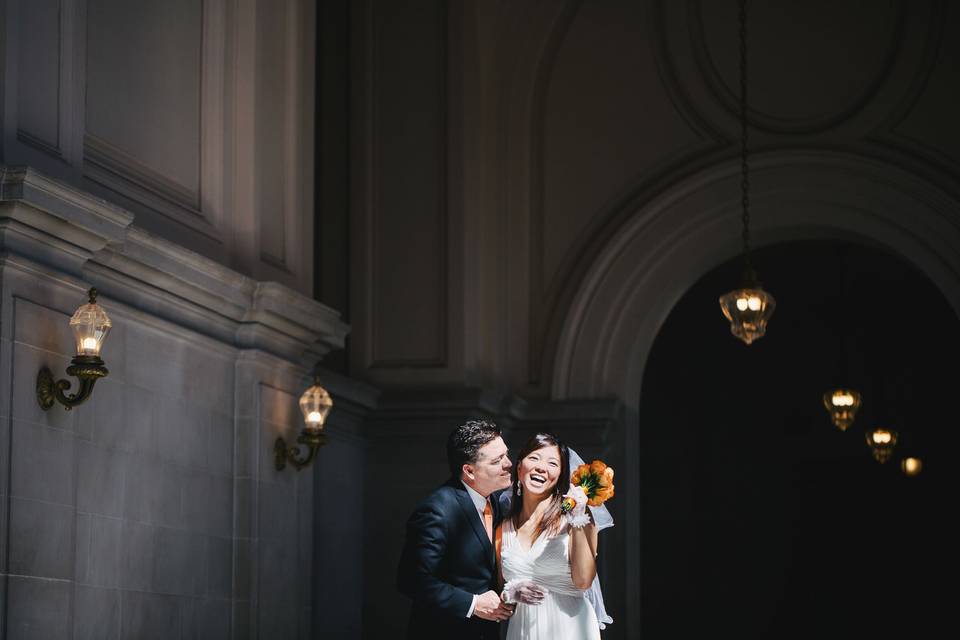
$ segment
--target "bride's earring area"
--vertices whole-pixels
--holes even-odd
[[[517,495],[522,495],[522,485],[520,480],[518,480],[517,483]]]

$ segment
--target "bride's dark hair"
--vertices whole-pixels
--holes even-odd
[[[515,530],[519,529],[519,517],[522,510],[522,497],[518,490],[519,471],[523,459],[533,452],[545,447],[555,446],[559,449],[561,469],[550,499],[552,503],[549,507],[547,515],[541,520],[534,534],[534,540],[545,530],[553,532],[559,531],[561,524],[561,518],[560,505],[563,494],[568,490],[570,481],[569,452],[567,445],[554,435],[546,432],[540,432],[529,438],[520,453],[513,467],[511,488],[512,494],[511,509],[509,515]]]

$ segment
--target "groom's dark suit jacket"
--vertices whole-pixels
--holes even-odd
[[[406,637],[419,639],[452,638],[495,640],[499,638],[498,624],[466,616],[474,596],[498,588],[493,546],[488,539],[479,514],[464,486],[458,478],[452,478],[418,505],[407,523],[406,539],[398,570],[398,589],[414,601]],[[499,524],[502,510],[496,493],[490,496],[495,527]]]

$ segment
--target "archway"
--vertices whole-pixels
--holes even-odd
[[[656,335],[681,296],[705,274],[739,252],[739,166],[731,161],[682,180],[635,212],[599,255],[578,287],[557,343],[551,395],[557,399],[616,396],[625,403],[624,431],[613,444],[631,459],[639,450],[640,423],[637,411],[644,369]],[[754,238],[757,246],[801,240],[845,240],[884,248],[916,267],[936,286],[955,313],[960,309],[960,227],[955,223],[960,204],[936,186],[903,169],[873,159],[840,152],[800,150],[759,153],[753,159]],[[624,504],[624,587],[631,600],[626,617],[627,635],[639,633],[640,576],[641,570],[637,541],[641,540],[639,501],[633,500]],[[621,495],[639,495],[639,474],[624,466],[619,485]]]
[[[705,275],[680,300],[659,332],[646,364],[639,415],[640,460],[642,629],[645,638],[699,637],[734,630],[739,638],[874,637],[928,637],[947,621],[933,579],[957,529],[945,521],[951,497],[952,407],[941,401],[951,396],[955,382],[929,365],[960,360],[960,320],[929,280],[899,258],[876,249],[842,243],[803,242],[772,246],[756,253],[767,285],[782,300],[766,337],[747,348],[729,334],[724,322],[716,323],[716,293],[738,276],[739,262],[734,259]],[[843,433],[831,424],[822,404],[821,394],[839,384],[859,389],[866,399],[855,424]],[[871,457],[863,429],[880,425],[898,430],[900,436],[894,460],[882,466]],[[902,474],[897,464],[904,453],[920,456],[926,467],[915,479]]]

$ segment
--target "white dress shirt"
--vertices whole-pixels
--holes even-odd
[[[483,520],[483,514],[489,499],[480,494],[461,480],[477,510],[480,519],[485,529],[485,524]],[[473,615],[476,604],[477,603],[478,595],[474,595],[471,605],[467,613],[466,617],[469,618]]]

